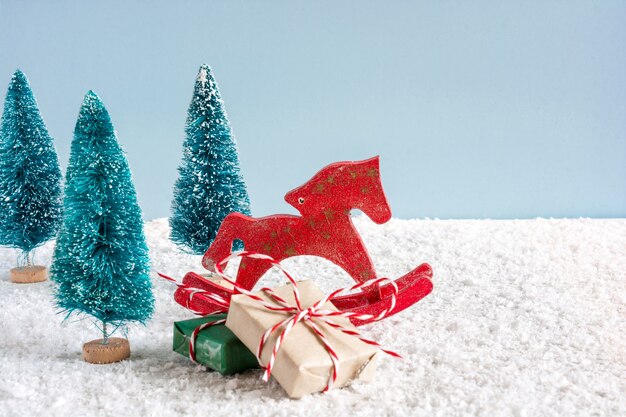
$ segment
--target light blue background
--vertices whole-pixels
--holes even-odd
[[[106,103],[129,159],[145,218],[168,216],[172,189],[180,160],[186,111],[199,65],[205,62],[213,66],[239,145],[242,169],[248,185],[255,215],[294,211],[281,199],[286,191],[301,184],[326,163],[381,155],[383,182],[395,216],[453,218],[626,217],[626,1],[447,2],[385,1],[16,1],[0,0],[0,83],[3,96],[13,71],[19,66],[28,75],[49,129],[56,141],[62,165],[66,166],[74,124],[84,92],[93,88]]]

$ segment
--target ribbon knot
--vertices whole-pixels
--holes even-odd
[[[380,320],[387,316],[395,307],[398,289],[395,282],[386,278],[375,278],[344,288],[336,290],[317,301],[307,308],[303,308],[297,282],[282,266],[279,262],[267,255],[253,252],[242,251],[233,253],[216,264],[216,270],[215,274],[233,286],[236,292],[244,295],[257,302],[266,309],[285,313],[287,317],[266,330],[261,338],[255,354],[259,363],[264,371],[262,379],[268,382],[279,351],[285,339],[296,325],[301,322],[308,326],[321,342],[328,353],[332,363],[332,371],[329,376],[324,392],[331,389],[336,381],[339,370],[339,357],[319,325],[324,324],[344,333],[357,338],[362,342],[377,347],[385,353],[395,357],[402,358],[399,354],[382,348],[380,344],[372,340],[364,338],[355,328],[347,328],[335,322],[332,318],[341,317],[349,318],[353,317],[363,320]],[[270,302],[250,291],[237,285],[231,278],[224,273],[223,269],[229,262],[237,257],[267,260],[281,271],[292,285],[294,305],[289,303],[270,288],[264,287],[259,290],[268,296]],[[392,290],[389,306],[376,316],[345,311],[332,310],[322,308],[331,299],[339,295],[356,291],[369,286],[383,283],[390,283]],[[179,283],[169,277],[159,274],[164,278],[174,282],[180,287],[185,289],[189,295],[189,301],[194,296],[206,296],[228,309],[228,301],[217,295]],[[195,329],[190,340],[190,357],[195,363],[194,343],[198,333],[202,330],[213,325],[220,324],[225,320],[206,323]],[[268,361],[264,366],[261,356],[268,340],[276,331],[278,334]]]

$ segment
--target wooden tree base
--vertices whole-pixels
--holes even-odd
[[[48,276],[46,266],[35,265],[33,266],[29,266],[13,268],[10,271],[10,278],[12,282],[17,283],[34,283],[39,282],[46,281]]]
[[[130,356],[130,346],[127,339],[114,337],[110,337],[107,344],[102,344],[102,339],[93,340],[83,345],[83,357],[85,361],[94,364],[107,364],[122,361]]]

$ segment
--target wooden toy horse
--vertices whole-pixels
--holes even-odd
[[[285,215],[274,215],[261,218],[252,218],[239,213],[231,213],[224,219],[214,241],[205,254],[202,263],[205,268],[213,270],[216,263],[230,254],[234,240],[242,240],[246,251],[265,253],[278,261],[298,255],[313,255],[327,259],[342,268],[358,283],[377,277],[371,258],[351,220],[350,211],[358,208],[377,224],[386,223],[391,217],[391,211],[380,182],[379,157],[374,157],[363,161],[334,163],[321,170],[305,184],[287,193],[285,200],[300,212],[301,216]],[[366,291],[336,298],[331,301],[340,309],[375,315],[389,305],[392,291],[391,284],[368,287]],[[402,310],[427,295],[432,289],[430,265],[422,264],[404,276],[395,281],[398,287],[397,303],[391,314]],[[235,281],[239,286],[251,290],[272,265],[266,260],[245,258],[241,261]],[[193,273],[188,273],[182,282],[210,291],[227,299],[232,295],[232,290],[219,286]],[[203,300],[189,303],[188,296],[178,290],[174,297],[178,302],[195,310],[209,312],[212,307]],[[352,320],[358,325],[365,322]]]

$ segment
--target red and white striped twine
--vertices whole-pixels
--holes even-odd
[[[236,292],[243,294],[259,303],[268,310],[284,312],[290,316],[265,331],[259,343],[256,354],[258,360],[264,370],[262,380],[268,381],[272,371],[277,355],[284,340],[290,332],[299,322],[303,322],[311,328],[327,351],[331,359],[333,367],[326,386],[324,392],[331,390],[336,381],[339,370],[339,359],[336,352],[318,324],[323,323],[348,335],[356,337],[364,343],[380,348],[385,353],[395,357],[402,358],[399,354],[382,348],[380,344],[372,340],[365,338],[355,329],[349,329],[332,321],[333,317],[352,317],[362,320],[370,320],[377,321],[383,319],[395,306],[398,289],[395,282],[386,278],[375,278],[344,288],[336,290],[322,298],[306,309],[302,307],[300,295],[297,283],[278,261],[267,255],[255,252],[239,251],[231,254],[216,264],[216,270],[215,274],[233,286]],[[279,296],[270,288],[264,287],[259,289],[269,296],[272,302],[268,302],[257,295],[239,286],[228,276],[224,274],[223,267],[236,257],[266,260],[283,272],[292,285],[295,305],[291,305],[285,300]],[[348,311],[342,311],[323,309],[324,304],[336,296],[355,291],[374,284],[390,283],[392,290],[391,299],[388,307],[375,316],[370,314],[360,314]],[[175,283],[186,291],[189,296],[187,306],[193,297],[208,297],[225,309],[216,312],[223,312],[228,309],[228,301],[217,295],[180,283],[169,277],[159,274],[162,277]],[[261,355],[266,344],[271,335],[276,331],[280,331],[267,364],[263,366]],[[205,328],[224,322],[224,319],[219,321],[206,323],[195,329],[190,340],[190,358],[193,352],[197,334]],[[195,360],[195,351],[192,360]]]
[[[192,287],[188,285],[181,283],[170,277],[161,273],[158,273],[159,276],[169,281],[174,283],[179,287],[185,290],[185,292],[188,296],[186,303],[186,308],[199,315],[206,316],[223,313],[227,311],[229,304],[225,299],[215,294],[209,293],[208,291]],[[225,310],[221,309],[208,313],[199,312],[194,310],[190,307],[190,302],[194,296],[208,298],[220,304],[221,308],[225,306]],[[225,318],[205,323],[195,328],[189,340],[189,357],[194,363],[198,363],[196,359],[195,346],[198,335],[203,330],[209,327],[225,323]]]
[[[205,323],[195,328],[190,338],[189,345],[189,356],[193,363],[198,363],[196,360],[195,346],[196,340],[200,332],[205,329],[212,326],[222,324],[226,322],[226,318],[217,320]]]

